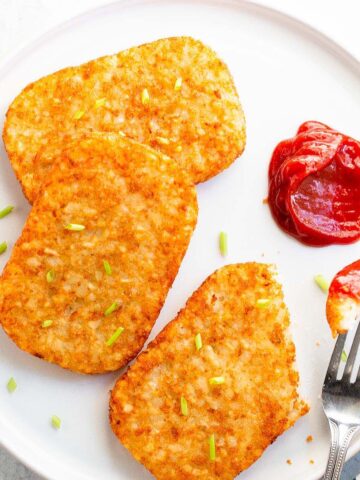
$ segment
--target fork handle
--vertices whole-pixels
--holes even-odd
[[[331,434],[331,447],[326,471],[323,480],[339,480],[340,478],[346,455],[350,442],[354,434],[359,430],[359,426],[348,426],[343,424],[339,424],[329,419]]]

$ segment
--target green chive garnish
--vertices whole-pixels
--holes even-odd
[[[327,293],[329,289],[329,283],[323,275],[319,274],[315,276],[314,279],[316,283],[319,287],[324,293]]]
[[[222,256],[226,256],[228,252],[228,238],[226,233],[224,232],[220,232],[219,239],[219,244],[220,252]]]
[[[195,341],[196,349],[199,350],[202,348],[202,340],[201,335],[199,332],[195,337]]]
[[[145,88],[144,88],[141,95],[141,100],[143,105],[145,105],[149,104],[150,98],[150,96],[148,90]]]
[[[216,377],[211,377],[209,380],[209,384],[212,385],[220,385],[224,383],[225,383],[225,378],[223,376],[220,376]]]
[[[112,275],[112,270],[110,265],[108,261],[104,260],[103,263],[104,268],[107,275]]]
[[[60,429],[61,425],[61,420],[58,416],[54,415],[51,418],[51,423],[53,427],[53,428],[58,429]]]
[[[2,242],[1,244],[0,242],[0,255],[4,253],[7,249],[7,244],[6,242]]]
[[[42,322],[42,326],[43,328],[47,328],[51,326],[53,324],[53,320],[46,320]]]
[[[82,118],[85,113],[86,112],[82,110],[78,110],[74,115],[73,119],[74,118],[76,120],[78,120]]]
[[[211,434],[209,438],[209,455],[210,461],[215,461],[216,457],[216,452],[215,439],[215,435],[213,434]]]
[[[14,208],[14,206],[8,206],[6,207],[2,210],[0,212],[0,219],[4,218],[6,216],[10,213],[11,213]]]
[[[177,91],[181,89],[182,83],[182,78],[180,77],[178,77],[175,82],[174,85],[174,90]]]
[[[341,354],[341,360],[344,362],[346,362],[348,357],[346,352],[345,351],[344,349]]]
[[[188,414],[188,406],[187,401],[182,395],[180,400],[181,406],[181,411],[182,415],[187,416]]]
[[[124,331],[124,327],[119,327],[107,341],[106,344],[108,346],[112,346],[123,332]]]
[[[68,230],[75,231],[81,231],[85,229],[85,226],[80,224],[73,224],[71,223],[64,226],[64,228]]]
[[[106,98],[100,98],[95,101],[95,108],[98,108],[105,105],[106,101]]]
[[[104,314],[105,316],[109,316],[111,314],[120,307],[118,302],[114,302],[105,310]]]
[[[46,274],[46,279],[48,283],[50,283],[54,281],[55,277],[55,272],[53,270],[49,270]]]
[[[259,308],[267,308],[270,304],[270,299],[261,298],[256,301],[256,306]]]
[[[17,384],[14,378],[12,377],[11,377],[8,382],[7,385],[7,389],[9,393],[13,393],[16,389],[17,388]]]

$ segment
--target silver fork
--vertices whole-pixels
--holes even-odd
[[[355,361],[360,341],[360,324],[359,324],[351,346],[350,352],[346,361],[344,372],[341,378],[337,379],[339,367],[347,335],[348,334],[339,335],[329,364],[322,390],[322,398],[324,410],[329,422],[331,433],[331,444],[328,462],[325,474],[322,480],[339,480],[350,442],[356,432],[360,430],[360,369],[354,382],[351,380]]]

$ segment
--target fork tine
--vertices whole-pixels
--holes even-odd
[[[359,368],[356,379],[355,378],[355,383],[359,382],[360,380],[360,368]]]
[[[360,342],[360,324],[359,322],[352,344],[351,348],[345,367],[343,377],[344,380],[350,382],[350,380],[353,369],[357,354]]]
[[[345,344],[347,333],[338,336],[332,355],[326,375],[324,383],[336,381],[337,374],[339,365],[340,364],[341,356]]]

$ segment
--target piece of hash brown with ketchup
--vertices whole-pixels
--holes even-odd
[[[327,318],[334,338],[339,334],[345,333],[354,326],[356,320],[360,318],[360,259],[344,268],[336,274],[330,286],[327,300],[326,309]]]

